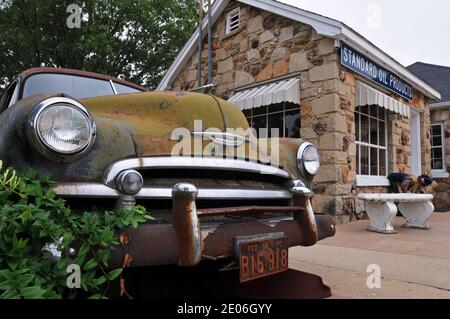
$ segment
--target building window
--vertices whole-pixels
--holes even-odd
[[[355,112],[356,134],[356,148],[357,154],[356,161],[357,169],[356,171],[358,176],[387,177],[387,113],[385,109],[375,105],[369,106],[364,106],[357,107]]]
[[[445,151],[444,144],[445,146],[444,131],[444,127],[443,123],[437,123],[431,125],[431,134],[432,156],[432,169],[437,172],[446,172],[445,161]]]
[[[232,32],[233,31],[238,29],[240,25],[240,8],[236,8],[228,13],[227,15],[227,19],[226,34],[228,34]]]
[[[279,137],[288,138],[300,138],[300,129],[301,125],[300,112],[300,108],[298,104],[286,102],[281,103],[245,110],[243,111],[251,127],[256,130],[259,138],[264,138],[271,137],[271,129],[279,129]],[[267,129],[265,131],[260,129]]]

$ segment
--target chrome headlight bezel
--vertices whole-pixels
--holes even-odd
[[[130,169],[131,170],[127,170],[120,172],[116,178],[116,189],[120,191],[122,193],[128,195],[135,195],[139,193],[144,186],[144,180],[142,176],[138,171]],[[137,177],[138,179],[138,187],[134,190],[127,189],[126,185],[125,184],[125,180],[129,175],[133,175]]]
[[[308,148],[314,148],[317,152],[319,154],[317,147],[313,144],[308,142],[304,142],[299,148],[297,154],[297,166],[299,170],[302,175],[303,176],[307,178],[311,178],[317,175],[320,169],[320,155],[318,155],[318,167],[316,172],[314,172],[308,171],[304,158],[304,155]]]
[[[97,133],[96,125],[92,117],[84,106],[80,103],[73,99],[65,97],[54,97],[45,100],[36,105],[29,116],[27,128],[27,134],[29,141],[41,154],[50,159],[57,161],[75,160],[86,154],[93,146]],[[88,143],[81,148],[74,151],[66,151],[56,148],[48,143],[44,138],[39,128],[39,121],[44,111],[57,106],[63,106],[72,108],[79,112],[84,116],[89,127],[89,138]]]

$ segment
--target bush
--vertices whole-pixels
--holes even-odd
[[[121,276],[122,268],[106,272],[110,252],[117,244],[117,232],[131,226],[136,228],[139,224],[152,219],[147,213],[145,208],[138,206],[132,210],[122,209],[112,212],[85,212],[81,214],[71,212],[65,201],[57,198],[50,186],[52,185],[48,177],[38,179],[35,173],[31,172],[23,175],[11,169],[3,169],[0,160],[0,298],[24,298],[28,299],[43,298],[59,299],[75,297],[80,290],[68,290],[67,285],[69,265],[77,265],[81,269],[81,289],[91,298],[103,298],[106,292],[104,287],[111,281]],[[56,259],[48,247],[48,243],[54,243],[60,257]]]

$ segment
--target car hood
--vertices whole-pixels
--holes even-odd
[[[79,101],[90,111],[99,128],[99,139],[110,134],[110,122],[113,122],[115,127],[120,127],[122,132],[127,132],[132,140],[135,157],[171,156],[175,146],[179,143],[173,134],[176,129],[187,129],[190,133],[212,129],[224,132],[228,129],[241,130],[235,133],[242,136],[249,126],[244,114],[234,105],[212,95],[184,92],[148,92],[93,98]],[[296,176],[296,152],[302,141],[298,139],[280,139],[278,156],[279,162],[275,165],[285,168]],[[257,152],[250,151],[248,143],[231,149],[225,148],[224,155],[234,158],[233,154],[245,154],[245,158],[261,162],[261,154],[271,156],[271,141],[260,140],[256,148]],[[191,136],[192,146],[188,150],[184,149],[181,155],[186,156],[202,156],[208,144],[212,144],[210,140],[205,139],[201,149],[193,147],[195,136]],[[127,145],[123,142],[124,136],[117,136],[121,141],[121,145]],[[266,145],[268,149],[261,150],[260,144]],[[114,143],[114,139],[108,136],[109,143]],[[102,133],[102,127],[107,128]],[[201,127],[197,121],[201,121]]]
[[[136,156],[155,156],[170,155],[177,141],[176,136],[177,129],[187,129],[190,133],[214,128],[224,133],[227,128],[241,128],[246,131],[249,126],[243,114],[233,105],[211,95],[182,92],[148,92],[95,98],[82,100],[81,103],[86,106],[96,121],[109,119],[127,130],[133,140],[136,151]]]
[[[97,125],[97,136],[91,150],[81,158],[66,158],[56,162],[35,151],[30,153],[30,144],[27,136],[28,116],[35,106],[48,98],[62,96],[58,94],[43,94],[24,99],[0,115],[0,120],[4,126],[0,142],[0,156],[6,164],[25,171],[30,168],[43,175],[51,173],[54,180],[62,182],[101,182],[104,173],[110,165],[118,161],[131,158],[173,156],[172,151],[179,141],[171,135],[176,128],[183,128],[192,141],[199,141],[193,137],[192,131],[199,131],[214,128],[224,133],[229,128],[247,130],[248,123],[243,114],[236,106],[210,95],[191,93],[169,92],[149,92],[79,100],[89,111]],[[257,143],[257,153],[248,152],[249,143],[230,148],[234,153],[231,157],[227,148],[227,158],[235,158],[234,154],[238,154],[241,160],[244,148],[245,158],[286,169],[294,177],[298,176],[296,157],[298,148],[304,141],[297,139],[279,139],[279,163],[260,161],[259,153],[273,155],[270,147],[272,142],[260,139]],[[194,152],[184,152],[178,156],[202,156],[206,146],[211,145],[211,140],[205,139],[198,153],[194,147]],[[195,120],[202,120],[202,128],[195,127]],[[267,145],[267,150],[260,151],[261,145]],[[27,158],[20,155],[27,153]]]

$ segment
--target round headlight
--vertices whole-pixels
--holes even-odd
[[[304,174],[306,173],[307,175],[314,176],[318,173],[320,166],[320,157],[319,153],[317,149],[313,144],[309,143],[304,143],[299,149],[297,156],[297,162],[299,170]]]
[[[39,139],[46,147],[55,152],[62,154],[67,155],[80,153],[90,145],[95,134],[95,126],[88,113],[78,102],[67,99],[61,98],[53,103],[41,109],[39,114],[36,119],[35,126]]]

